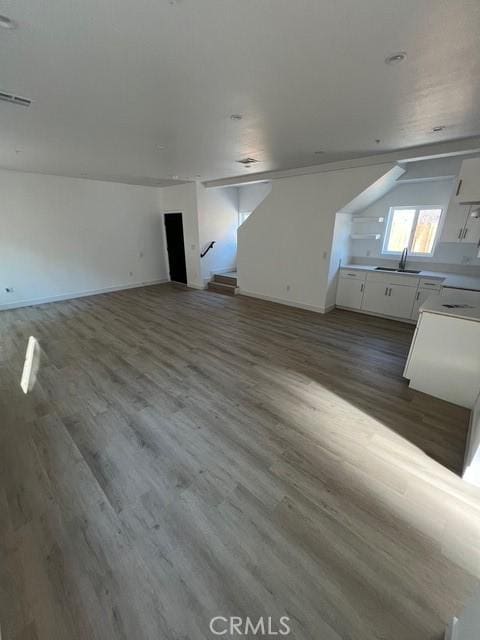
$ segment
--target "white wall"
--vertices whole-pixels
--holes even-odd
[[[330,261],[330,256],[336,213],[357,195],[394,166],[386,164],[278,179],[273,182],[271,192],[239,229],[238,238],[238,276],[240,289],[245,293],[321,311],[325,311]]]
[[[234,187],[226,188],[206,189],[199,183],[198,188],[199,245],[202,252],[210,242],[214,240],[216,244],[200,261],[201,267],[201,278],[207,283],[213,273],[231,271],[236,269],[237,242],[238,214],[238,189]]]
[[[197,186],[194,182],[185,184],[172,186],[157,190],[159,193],[159,202],[163,208],[163,212],[182,212],[183,223],[186,265],[187,271],[187,284],[192,287],[197,288],[203,288],[204,286],[201,275],[200,258],[200,250],[197,191]]]
[[[161,213],[161,194],[154,188],[28,173],[0,170],[0,308],[8,308],[53,299],[73,297],[91,292],[116,289],[168,279],[164,249],[163,224]],[[14,287],[13,293],[5,293],[6,287]]]
[[[325,305],[326,309],[333,308],[335,304],[338,276],[339,270],[341,264],[348,264],[350,261],[350,243],[351,223],[352,215],[347,213],[337,213],[335,219],[334,231],[333,236],[328,277],[327,292]]]
[[[382,237],[378,240],[351,240],[351,251],[352,259],[359,258],[378,258],[398,262],[398,256],[383,256],[381,252],[389,209],[393,206],[414,205],[426,206],[438,205],[446,212],[448,208],[454,182],[454,178],[416,182],[402,184],[402,178],[400,178],[398,185],[383,197],[362,212],[360,216],[381,216],[385,218],[385,222],[377,228]],[[475,244],[471,243],[438,243],[433,257],[415,257],[412,261],[443,265],[460,265],[468,259],[468,265],[480,265]],[[425,162],[424,173],[428,170],[429,166]],[[420,172],[420,166],[416,173]],[[408,172],[403,177],[408,176]],[[416,165],[421,163],[412,163]]]
[[[262,182],[253,184],[238,186],[239,198],[239,213],[249,213],[255,210],[271,191],[273,185],[269,182]]]

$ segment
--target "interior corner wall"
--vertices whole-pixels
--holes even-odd
[[[187,282],[188,286],[199,289],[204,289],[204,284],[201,276],[200,255],[199,222],[198,213],[197,184],[193,182],[161,188],[159,197],[163,208],[163,213],[172,212],[182,212],[184,238],[185,254],[187,273]]]
[[[324,312],[326,307],[331,251],[336,213],[361,192],[396,165],[390,163],[277,179],[272,182],[272,191],[239,229],[238,238],[238,281],[241,292],[258,297]]]
[[[230,187],[207,189],[201,184],[197,184],[199,234],[200,250],[204,251],[211,241],[215,241],[215,245],[200,261],[202,279],[204,283],[211,279],[212,274],[236,270],[238,215],[238,202],[239,196],[237,187]]]
[[[167,280],[161,198],[157,188],[5,170],[0,170],[0,275],[0,309],[5,309],[119,289]]]
[[[260,182],[262,183],[257,183],[242,185],[238,187],[239,197],[239,204],[238,208],[240,213],[252,213],[268,195],[271,192],[272,186],[271,182]]]

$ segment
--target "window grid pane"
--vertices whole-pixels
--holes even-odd
[[[393,209],[391,216],[391,221],[387,246],[385,251],[392,252],[402,252],[404,248],[409,246],[412,228],[415,216],[416,209],[412,208],[413,209]]]
[[[411,250],[412,253],[417,254],[430,254],[432,251],[441,215],[441,209],[420,209],[418,217],[413,240]]]

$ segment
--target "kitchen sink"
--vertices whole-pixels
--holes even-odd
[[[419,270],[403,269],[399,269],[383,267],[378,266],[374,268],[376,270],[386,271],[390,272],[403,273],[418,274],[422,272]]]

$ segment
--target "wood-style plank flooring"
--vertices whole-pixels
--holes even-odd
[[[337,310],[325,316],[239,296],[235,298],[163,285],[0,313],[0,622],[3,640],[201,640],[215,637],[208,628],[212,616],[290,617],[291,638],[318,640],[427,640],[441,639],[444,626],[478,584],[480,575],[480,491],[464,483],[454,472],[460,470],[469,416],[465,410],[409,389],[401,375],[413,330],[407,325]],[[28,336],[38,339],[40,355],[36,383],[26,396],[19,387]]]

